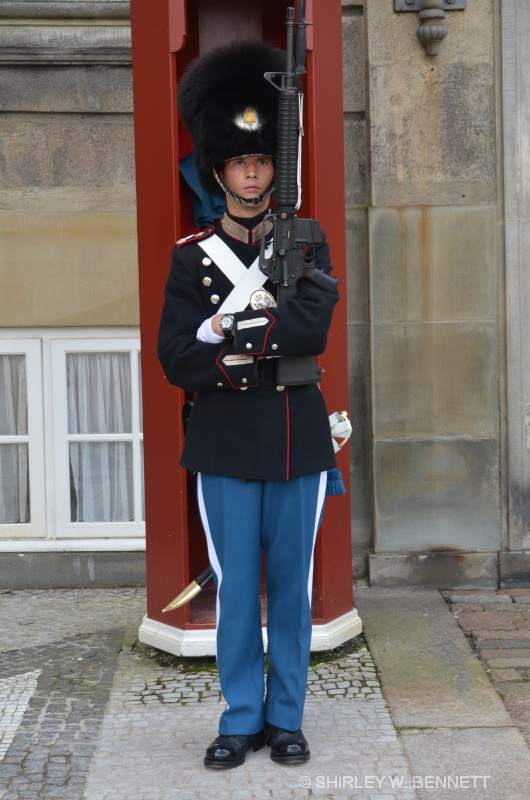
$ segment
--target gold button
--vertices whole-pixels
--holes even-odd
[[[212,264],[212,260],[210,258],[206,257],[202,259],[202,265],[206,267],[210,266]]]
[[[252,348],[252,343],[247,343],[246,345],[246,349],[249,350],[253,349]]]
[[[203,285],[208,287],[211,285],[212,281],[213,280],[209,277],[205,277],[202,281]]]
[[[276,350],[278,349],[278,345],[277,344],[273,344],[272,346],[272,350]]]
[[[283,391],[285,390],[285,386],[281,385],[279,385],[276,387],[277,391]]]
[[[212,295],[210,299],[213,304],[218,304],[220,300],[220,298],[218,295],[214,294],[215,295]]]

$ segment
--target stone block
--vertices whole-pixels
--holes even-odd
[[[371,585],[375,587],[407,587],[466,588],[495,586],[497,581],[497,553],[482,554],[478,553],[429,553],[420,555],[414,554],[372,554],[369,561]]]
[[[346,212],[346,239],[347,261],[347,296],[348,308],[347,315],[349,323],[369,322],[370,316],[369,281],[368,246],[368,238],[367,231],[368,217],[366,209],[347,207]],[[344,297],[344,288],[339,284],[339,290]]]
[[[530,582],[530,551],[501,551],[499,554],[500,584],[502,588],[515,589],[519,587],[528,589]]]
[[[130,66],[68,66],[39,65],[23,67],[3,66],[0,72],[0,111],[21,112],[40,112],[45,114],[62,113],[132,113],[132,74]]]
[[[482,605],[488,605],[498,603],[504,606],[512,606],[512,601],[510,597],[499,594],[493,590],[487,593],[477,590],[471,593],[461,592],[444,592],[443,596],[447,599],[456,604],[466,604],[466,608],[469,603],[478,603]]]
[[[507,632],[498,628],[486,631],[476,631],[474,638],[477,646],[486,646],[487,641],[495,644],[500,641],[504,641],[509,643],[510,647],[528,647],[527,642],[530,637],[530,632],[528,628],[524,628],[519,623],[516,630],[511,630]],[[516,644],[518,640],[522,643],[520,645]]]
[[[504,631],[489,632],[477,631],[474,637],[476,647],[487,649],[503,648],[512,650],[530,648],[530,630],[512,630],[508,634]]]
[[[43,20],[54,19],[70,20],[75,19],[123,19],[128,20],[130,15],[130,0],[21,0],[2,0],[2,18],[9,19],[39,19]]]
[[[498,430],[498,351],[497,326],[494,321],[474,322],[395,324],[374,325],[373,335],[374,433],[376,437],[397,437],[464,436],[495,437]]]
[[[460,612],[464,610],[467,611],[482,611],[484,607],[480,604],[474,603],[469,603],[463,604],[455,603],[450,606],[451,612],[457,617]]]
[[[530,727],[530,682],[526,681],[522,681],[519,683],[511,683],[507,686],[503,686],[501,690],[505,706],[517,724],[523,726],[528,730]]]
[[[372,545],[372,461],[370,390],[370,360],[369,325],[364,323],[356,324],[349,323],[348,328],[349,375],[350,399],[349,410],[352,427],[352,435],[347,446],[349,450],[351,469],[350,487],[352,522],[352,539],[354,548],[367,549]]]
[[[346,206],[367,205],[368,157],[368,149],[366,120],[361,116],[350,114],[346,114],[344,118],[344,129],[345,149],[344,153],[345,169],[345,186]]]
[[[133,186],[135,179],[133,123],[132,115],[116,114],[0,114],[0,137],[3,142],[3,157],[0,161],[0,183],[4,191],[33,189],[48,190],[60,187],[74,188],[81,193],[90,188],[121,187],[126,190]]]
[[[365,87],[366,83],[365,68],[364,25],[363,15],[350,13],[351,7],[347,10],[343,9],[342,39],[343,57],[343,99],[345,112],[365,112]]]
[[[15,20],[7,25],[0,24],[0,63],[12,63],[29,64],[37,62],[68,64],[81,62],[104,63],[131,63],[131,26],[122,24],[87,25],[74,21],[69,24],[64,24],[56,20],[49,20],[44,26],[35,20],[29,20],[22,24]]]
[[[522,674],[513,668],[505,668],[503,669],[494,669],[490,671],[490,676],[493,681],[497,683],[502,683],[510,681],[522,681]],[[501,693],[504,691],[504,688],[498,688]]]
[[[454,550],[462,552],[462,557],[472,551],[496,551],[500,544],[500,520],[497,441],[493,440],[440,440],[425,441],[376,441],[374,455],[375,497],[375,550],[379,553],[423,552],[426,559],[428,551]],[[453,584],[439,584],[440,588],[475,586],[495,586],[489,579],[491,575],[488,567],[486,582]],[[456,552],[448,555],[457,565],[460,554]]]
[[[368,562],[369,552],[354,548],[352,564],[353,562],[353,577],[354,581],[363,581],[368,577],[369,567]]]
[[[367,47],[370,55],[370,125],[373,205],[468,204],[494,202],[496,194],[495,97],[494,74],[495,66],[492,3],[469,3],[465,13],[449,15],[450,32],[443,44],[441,54],[434,59],[427,57],[416,35],[418,14],[391,14],[387,3],[368,3],[366,9],[368,37]]]
[[[2,291],[0,295],[0,317],[4,326],[79,326],[137,325],[139,321],[136,228],[136,215],[130,213],[69,214],[0,214],[0,235],[2,259]]]
[[[526,662],[525,664],[519,664],[519,666],[530,667],[530,642],[528,648],[505,648],[501,647],[482,649],[478,650],[480,658],[491,663],[495,660],[496,665],[499,666],[499,660],[506,660],[517,659],[518,661],[522,660]]]
[[[0,589],[39,589],[81,587],[93,588],[100,587],[138,586],[145,585],[145,552],[121,552],[20,553],[0,553]]]
[[[369,235],[371,303],[372,318],[377,322],[392,321],[447,321],[493,319],[497,316],[497,290],[496,207],[491,205],[469,207],[445,207],[371,208],[369,218]]]
[[[530,752],[522,734],[510,719],[503,727],[489,728],[479,722],[477,727],[466,726],[461,729],[426,730],[405,732],[401,739],[403,749],[410,762],[412,774],[418,776],[417,783],[421,788],[416,789],[416,800],[458,800],[463,797],[472,797],[476,800],[526,800],[528,792],[527,783],[530,772]],[[459,788],[434,788],[435,776],[460,778]],[[426,780],[429,776],[431,781],[429,786]]]
[[[511,610],[500,613],[486,611],[482,612],[464,612],[458,615],[458,623],[464,632],[469,633],[474,633],[480,630],[489,632],[488,638],[491,638],[491,631],[510,631],[510,637],[512,630],[516,628],[518,624],[524,621],[520,612],[514,610]]]
[[[498,657],[494,657],[488,660],[488,663],[491,668],[526,668],[530,667],[530,657],[504,657],[500,656]]]

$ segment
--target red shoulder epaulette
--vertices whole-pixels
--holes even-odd
[[[209,227],[203,230],[185,237],[177,241],[175,246],[179,249],[183,245],[197,241],[210,235],[214,232],[216,225],[210,225]]]

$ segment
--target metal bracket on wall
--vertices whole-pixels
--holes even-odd
[[[427,55],[437,55],[440,51],[440,46],[448,31],[444,22],[445,18],[445,11],[462,10],[466,8],[467,0],[394,0],[394,12],[407,12],[412,11],[419,12],[420,24],[416,33],[424,45]]]

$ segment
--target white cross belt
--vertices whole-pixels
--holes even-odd
[[[267,276],[259,270],[259,257],[247,268],[224,241],[216,234],[205,240],[197,243],[234,286],[233,289],[218,309],[218,313],[222,313],[242,311],[248,306],[251,294],[262,287],[267,280]]]

